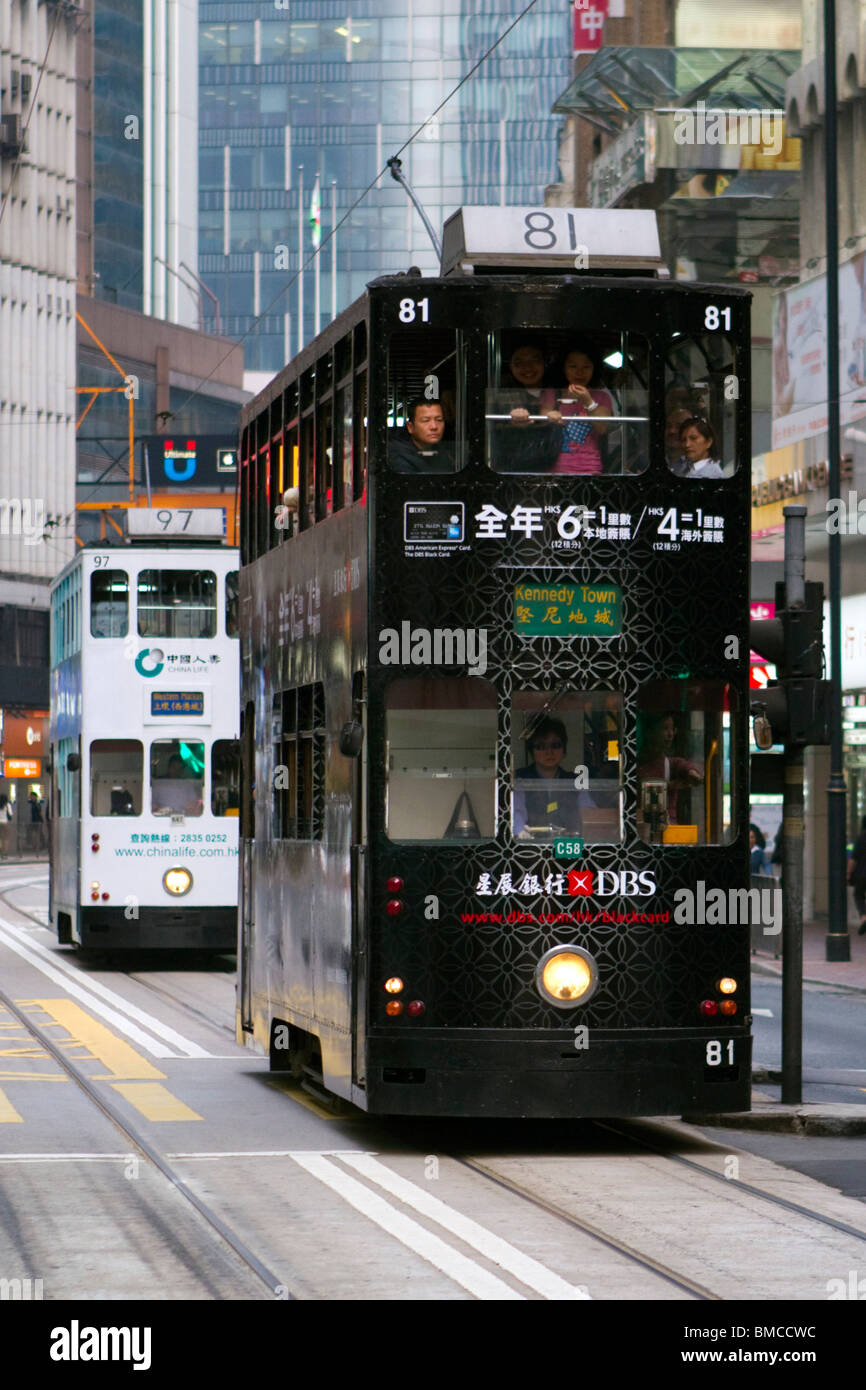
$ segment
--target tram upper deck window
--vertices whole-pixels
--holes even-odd
[[[711,332],[692,337],[676,336],[666,351],[665,448],[668,467],[678,477],[700,480],[719,480],[733,475],[736,467],[737,388],[736,357],[733,346],[723,334]]]
[[[422,307],[427,301],[405,299],[402,304],[411,305],[416,325],[394,331],[390,338],[388,364],[387,454],[389,467],[395,472],[417,474],[452,474],[463,462],[463,413],[464,380],[461,336],[453,330],[433,328],[423,321]]]
[[[516,691],[512,709],[512,741],[514,774],[512,786],[512,832],[516,839],[542,843],[578,836],[591,843],[617,843],[623,839],[621,761],[622,695],[608,691],[556,693]]]
[[[728,844],[735,835],[732,819],[732,743],[735,716],[730,687],[722,681],[673,680],[648,683],[639,692],[637,735],[637,832],[645,841],[667,845]]]
[[[565,330],[532,330],[517,333],[513,330],[489,335],[487,385],[485,403],[489,462],[496,471],[561,475],[630,474],[642,472],[648,466],[648,344],[642,337],[622,331],[600,330],[589,336]]]
[[[204,765],[204,744],[199,741],[172,739],[154,741],[151,746],[150,761],[152,811],[154,815],[169,815],[200,816],[202,812]]]
[[[386,756],[387,778],[386,833],[394,841],[461,841],[494,838],[496,820],[496,778],[497,704],[495,687],[479,677],[436,678],[420,677],[394,680],[388,687],[386,703]]]
[[[90,808],[92,816],[139,816],[142,808],[143,751],[142,742],[134,740],[104,739],[93,741],[90,746],[90,781],[91,795]]]
[[[119,638],[127,636],[129,615],[129,580],[126,571],[101,569],[92,571],[90,589],[90,625],[91,635],[96,638]]]
[[[138,578],[138,632],[140,636],[171,638],[213,638],[216,634],[217,600],[216,575],[211,571],[149,569],[141,571]]]

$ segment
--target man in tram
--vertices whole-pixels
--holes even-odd
[[[454,459],[451,445],[443,442],[445,419],[442,405],[437,401],[416,398],[407,406],[406,425],[406,435],[401,435],[389,444],[389,464],[394,471],[402,473],[450,473],[454,471]]]

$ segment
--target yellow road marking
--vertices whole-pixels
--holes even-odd
[[[121,1084],[113,1083],[111,1088],[118,1092],[146,1118],[153,1121],[167,1122],[178,1121],[199,1121],[203,1118],[170,1093],[165,1087],[156,1083]]]
[[[0,1070],[0,1080],[9,1081],[7,1080],[22,1081],[43,1080],[64,1082],[68,1079],[63,1075],[59,1073],[16,1072]]]
[[[136,1080],[165,1079],[165,1075],[144,1058],[130,1045],[113,1034],[110,1029],[93,1018],[74,1001],[63,999],[43,999],[31,1001],[43,1009],[58,1024],[66,1028],[72,1039],[88,1049],[91,1054],[109,1068],[109,1074],[89,1078],[93,1080]]]
[[[8,1099],[3,1091],[0,1089],[0,1123],[19,1123],[23,1121],[21,1116]]]
[[[36,1047],[30,1046],[31,1047],[5,1048],[0,1050],[0,1056],[15,1056],[44,1057],[47,1055],[43,1048]]]

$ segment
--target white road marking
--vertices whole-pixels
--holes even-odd
[[[41,1153],[19,1154],[0,1154],[0,1164],[9,1163],[67,1162],[100,1162],[104,1161],[119,1162],[127,1162],[137,1155],[128,1152],[124,1153]]]
[[[48,880],[47,876],[43,878],[31,878],[15,880],[9,882],[5,882],[0,878],[0,893],[5,893],[13,889],[21,887],[32,886],[42,883],[48,884]]]
[[[769,1009],[757,1008],[752,1008],[751,1013],[756,1016],[769,1017],[774,1017],[773,1011]]]
[[[213,1160],[225,1158],[294,1158],[299,1151],[293,1150],[279,1150],[275,1151],[215,1151],[175,1152],[167,1154],[168,1158],[176,1159],[201,1160]],[[362,1151],[356,1150],[317,1150],[311,1152],[328,1156],[339,1156],[345,1153],[356,1153]]]
[[[414,1253],[425,1259],[441,1272],[479,1299],[523,1301],[525,1297],[503,1281],[460,1253],[339,1168],[329,1159],[318,1153],[294,1152],[291,1156],[297,1164],[336,1193],[349,1204]]]
[[[120,994],[94,979],[86,978],[83,987],[93,995],[106,1000],[111,1006],[141,1023],[157,1036],[172,1044],[188,1058],[207,1058],[211,1055],[203,1048],[187,1039],[152,1015],[126,1000]],[[27,950],[35,955],[42,962],[66,976],[78,989],[82,988],[82,977],[78,971],[67,964],[63,958],[32,939],[25,929],[18,928],[4,919],[0,919],[0,926],[8,929]],[[163,1051],[152,1055],[175,1056],[172,1051]]]
[[[0,941],[68,993],[82,1001],[88,1009],[97,1014],[136,1042],[152,1056],[160,1058],[173,1058],[177,1055],[162,1044],[155,1041],[118,1013],[102,1004],[95,996],[79,986],[65,974],[37,957],[9,932],[3,929],[6,924],[0,918]]]
[[[534,1259],[422,1188],[396,1173],[374,1156],[366,1153],[350,1152],[341,1155],[341,1161],[425,1217],[447,1230],[545,1299],[563,1301],[587,1300],[590,1296],[584,1291],[575,1287]]]

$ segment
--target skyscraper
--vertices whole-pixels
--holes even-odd
[[[338,221],[410,136],[435,110],[525,6],[525,0],[501,0],[492,13],[467,0],[201,0],[199,9],[199,272],[220,302],[223,333],[245,340],[247,370],[272,374],[314,333],[319,326],[356,297],[371,278],[416,264],[428,274],[438,269],[433,247],[403,189],[385,173],[336,235],[336,286],[332,278],[334,207]],[[460,204],[541,204],[546,186],[555,179],[559,120],[550,109],[571,71],[570,8],[563,0],[540,0],[402,155],[403,168],[436,228]],[[300,261],[312,255],[317,224],[322,237],[318,280],[312,267],[305,273],[302,297],[295,279]],[[266,315],[256,331],[251,327],[259,314]]]

